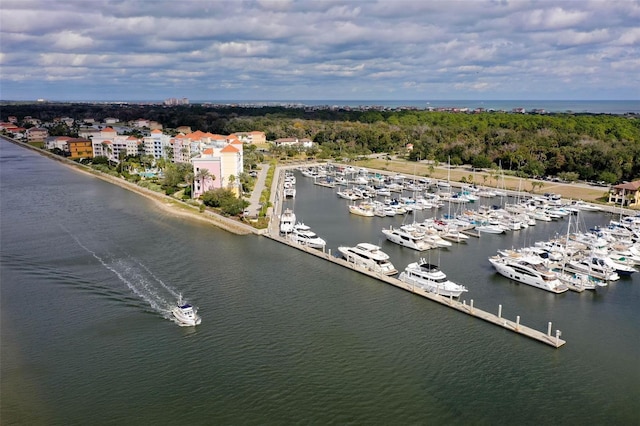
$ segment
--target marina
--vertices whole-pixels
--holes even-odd
[[[556,348],[564,345],[566,341],[561,338],[562,332],[558,329],[554,330],[552,322],[548,322],[546,332],[522,324],[520,314],[511,319],[503,318],[503,304],[499,303],[495,307],[493,313],[479,308],[473,297],[473,288],[466,296],[470,300],[451,297],[444,297],[392,276],[396,274],[376,272],[363,267],[348,256],[340,256],[341,248],[332,254],[332,249],[323,247],[321,251],[291,243],[290,239],[282,238],[274,232],[266,232],[265,236],[331,262],[364,274],[385,283],[428,299],[437,303]],[[486,259],[497,268],[499,273],[510,279],[515,279],[531,286],[557,294],[569,290],[579,293],[587,289],[594,290],[595,286],[588,285],[586,278],[581,278],[576,274],[564,274],[561,281],[559,272],[552,272],[552,266],[562,268],[556,264],[542,267],[543,260],[530,259],[526,262],[520,260],[512,262],[509,267],[503,267],[499,260],[510,258],[501,256],[491,256]],[[485,233],[494,234],[496,239],[508,232],[535,225],[533,217],[515,225],[504,219],[502,225],[495,221],[490,221],[488,215],[492,211],[479,201],[476,209],[479,220],[476,226],[461,225],[453,231],[474,237],[480,241],[490,237],[481,237]],[[427,245],[423,239],[425,234],[415,229],[415,224],[405,224],[403,218],[403,224],[395,224],[395,229],[411,230],[411,234],[394,232],[394,224],[381,230],[390,242],[420,251],[427,250],[437,250],[435,244]],[[354,200],[367,199],[373,200],[375,196],[356,196],[342,197],[344,193],[354,194],[353,190],[339,189],[337,199],[346,198],[351,214]],[[547,214],[537,220],[544,222],[552,222],[549,215],[553,216],[554,222],[571,213],[556,209],[552,211],[548,209]],[[584,203],[574,202],[575,214],[579,205],[581,210],[589,212],[601,212],[601,208]],[[429,213],[433,222],[440,221],[439,216],[445,216],[441,209],[432,208]],[[354,170],[361,177],[357,184],[366,185],[368,181],[363,177],[366,172]],[[277,179],[273,191],[275,195],[274,200],[280,199]],[[459,200],[450,199],[448,203],[451,212],[451,206],[460,204]],[[361,201],[363,205],[372,206],[379,201]],[[449,183],[437,182],[438,187],[451,188]],[[397,174],[393,178],[394,186],[398,186],[400,179]],[[371,172],[375,179],[382,179],[379,172]],[[274,212],[285,208],[277,203]],[[409,207],[411,214],[415,221],[415,211]],[[286,211],[292,211],[293,206],[287,205]],[[396,188],[395,192],[402,194],[404,190]],[[474,215],[468,209],[464,215]],[[403,197],[404,199],[414,201],[413,197]],[[428,219],[420,224],[425,227]],[[373,213],[364,216],[374,217]],[[377,241],[375,233],[372,240]],[[464,240],[458,239],[456,245]],[[518,262],[526,263],[521,267]],[[326,210],[324,214],[333,214]],[[471,202],[465,200],[464,205]],[[323,174],[324,179],[330,178]],[[416,188],[410,188],[415,193]],[[386,218],[388,215],[378,215]],[[291,175],[289,170],[285,173]],[[404,244],[402,238],[406,240]]]

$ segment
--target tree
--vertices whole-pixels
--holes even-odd
[[[205,190],[205,184],[211,180],[211,181],[215,181],[215,175],[211,175],[211,174],[208,169],[200,168],[196,173],[194,177],[194,181],[199,183],[201,189]]]

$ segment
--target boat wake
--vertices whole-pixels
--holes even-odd
[[[164,318],[177,322],[171,312],[177,300],[181,299],[181,294],[175,289],[164,282],[158,277],[145,265],[128,254],[125,256],[119,257],[113,256],[110,252],[106,255],[100,255],[85,245],[74,235],[62,226],[61,226],[75,241],[78,245],[100,263],[103,267],[111,272],[123,283],[141,300],[150,306],[154,312],[161,314]]]

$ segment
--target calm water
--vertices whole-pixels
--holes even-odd
[[[558,351],[261,237],[233,235],[156,210],[148,200],[3,141],[0,145],[0,223],[2,424],[346,424],[637,424],[640,419],[640,284],[638,277],[616,283],[603,291],[554,295],[497,277],[486,260],[497,248],[515,246],[547,233],[566,232],[566,223],[554,223],[504,236],[488,236],[445,251],[431,253],[454,280],[466,285],[477,306],[490,310],[502,302],[504,315],[545,331],[550,320],[568,342]],[[332,190],[315,186],[299,175],[297,199],[290,203],[298,216],[329,241],[329,248],[361,241],[380,242],[398,268],[421,255],[381,241],[380,228],[400,219],[351,218]],[[168,319],[166,311],[179,293],[199,307],[204,323],[195,329],[179,327]],[[608,221],[605,216],[589,215],[584,222]]]
[[[389,108],[410,107],[425,109],[429,107],[436,108],[467,108],[471,109],[480,108],[499,111],[503,110],[510,111],[516,108],[525,108],[527,112],[536,109],[542,109],[548,112],[565,112],[570,111],[576,113],[596,113],[615,114],[640,113],[640,100],[634,100],[299,100],[265,101],[254,100],[242,101],[235,100],[225,101],[211,101],[215,103],[227,104],[240,103],[267,105],[279,105],[283,104],[313,106],[324,105],[346,107],[355,107],[376,105]]]

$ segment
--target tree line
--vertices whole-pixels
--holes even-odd
[[[636,115],[584,114],[559,113],[555,114],[520,114],[489,112],[475,114],[410,110],[376,111],[276,107],[249,107],[196,105],[169,107],[158,105],[50,104],[18,105],[3,105],[3,113],[20,117],[27,115],[49,122],[55,117],[70,116],[79,119],[91,117],[99,121],[111,116],[126,121],[144,118],[160,122],[166,129],[188,124],[192,129],[222,134],[256,130],[265,131],[268,141],[286,137],[308,138],[318,143],[318,149],[312,154],[321,158],[341,158],[379,153],[402,154],[413,160],[429,159],[454,165],[469,164],[478,168],[502,168],[524,177],[558,176],[569,173],[583,180],[595,180],[613,183],[640,178],[640,117]]]

